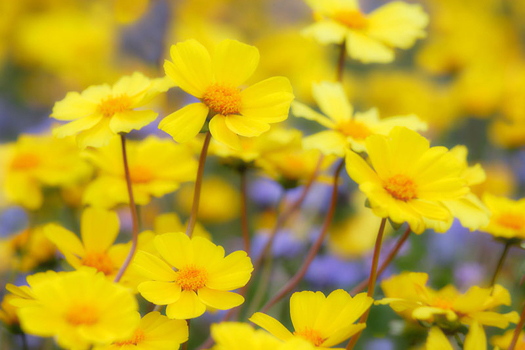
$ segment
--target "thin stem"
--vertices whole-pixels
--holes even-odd
[[[240,183],[241,191],[241,222],[243,239],[244,245],[244,249],[249,257],[251,256],[250,249],[250,237],[248,220],[247,199],[247,169],[240,169],[241,185]]]
[[[508,349],[509,350],[514,350],[518,341],[519,336],[523,327],[525,323],[525,306],[521,314],[519,322],[517,325],[515,330],[514,331],[513,337],[510,345]]]
[[[404,244],[408,238],[411,232],[410,226],[409,228],[408,226],[403,235],[400,237],[395,246],[384,261],[382,263],[377,272],[377,277],[380,277],[392,261],[397,255],[399,251]],[[360,284],[353,288],[350,292],[351,296],[361,292],[367,288],[368,284],[368,279],[364,279]]]
[[[121,267],[116,276],[114,281],[119,282],[132,260],[136,251],[138,239],[139,227],[139,223],[137,210],[134,199],[130,174],[126,150],[126,139],[124,134],[121,134],[121,140],[123,160],[124,171],[126,180],[129,199],[129,205],[132,217],[132,245],[127,257],[124,263]]]
[[[499,259],[495,270],[491,279],[490,286],[491,288],[495,285],[497,278],[502,268],[511,246],[511,242],[507,242],[505,245],[501,255]]]
[[[188,222],[186,233],[191,239],[193,232],[196,222],[198,213],[203,174],[208,149],[211,138],[211,133],[208,131],[205,138],[199,159],[197,175],[195,184],[193,200],[192,208]]]
[[[342,82],[343,80],[344,68],[346,53],[346,41],[343,41],[340,45],[340,53],[339,55],[337,69],[336,78],[338,82]]]
[[[339,176],[344,164],[344,158],[339,163],[335,171],[331,201],[330,206],[320,233],[317,239],[309,250],[308,254],[299,270],[297,272],[289,281],[273,298],[269,300],[261,310],[263,312],[267,311],[275,304],[295,288],[303,278],[312,262],[317,254],[322,244],[330,226],[335,210],[337,199],[337,188]]]
[[[24,332],[20,333],[20,334],[22,345],[22,349],[24,350],[28,350],[29,348],[27,340],[27,337],[25,333]]]
[[[464,346],[464,342],[463,341],[457,332],[454,335],[454,337],[458,345],[462,350]]]
[[[373,297],[377,278],[377,269],[379,258],[383,237],[385,227],[386,223],[386,218],[382,218],[380,226],[376,240],[374,251],[373,260],[368,286],[367,296]],[[352,337],[349,342],[346,348],[348,350],[352,350],[359,339],[362,332],[359,332]],[[366,323],[369,313],[369,308],[361,317],[359,323]]]

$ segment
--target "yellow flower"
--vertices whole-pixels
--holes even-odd
[[[78,144],[82,149],[88,146],[97,147],[107,145],[112,137],[120,133],[127,133],[134,129],[139,129],[155,120],[158,114],[151,110],[134,110],[146,105],[156,96],[170,87],[169,81],[162,78],[151,80],[138,72],[130,76],[124,76],[111,87],[106,84],[89,87],[81,93],[69,92],[63,100],[55,103],[51,117],[63,121],[70,121],[66,124],[58,127],[53,130],[54,135],[60,138],[78,134],[76,138]]]
[[[157,235],[170,232],[185,232],[188,223],[183,224],[179,217],[176,213],[165,213],[156,216],[154,222],[154,231]],[[203,225],[197,222],[193,232],[193,236],[197,236],[202,237],[208,240],[212,241],[212,236],[206,229]],[[152,250],[155,251],[155,249]]]
[[[28,272],[43,264],[48,263],[53,261],[55,257],[56,249],[54,245],[45,235],[44,228],[45,226],[40,225],[32,228],[28,228],[8,239],[10,247],[10,261],[13,269],[23,272]]]
[[[325,154],[333,154],[343,158],[346,149],[350,148],[357,152],[365,152],[365,139],[369,136],[375,134],[387,135],[395,126],[403,126],[418,131],[426,131],[427,125],[414,115],[394,117],[380,119],[377,109],[373,108],[366,112],[354,114],[353,106],[349,102],[342,85],[339,83],[324,82],[313,85],[313,96],[322,111],[328,118],[301,103],[295,101],[292,105],[292,112],[297,116],[316,121],[330,130],[318,133],[305,138],[304,143],[306,149],[319,149]]]
[[[516,238],[521,239],[525,239],[525,198],[516,201],[508,198],[495,196],[489,193],[485,193],[483,197],[483,201],[487,206],[491,212],[490,221],[487,226],[481,229],[483,231],[491,234],[496,237],[500,237],[508,239]]]
[[[444,201],[452,201],[460,199],[469,194],[468,182],[463,173],[465,169],[463,165],[456,155],[452,154],[444,147],[429,147],[429,141],[414,131],[401,127],[395,127],[388,136],[378,135],[373,135],[366,139],[366,147],[373,169],[359,155],[351,151],[347,151],[346,162],[346,168],[351,178],[359,184],[360,190],[364,192],[369,200],[374,214],[381,217],[388,217],[396,223],[408,222],[413,232],[422,233],[427,226],[440,230],[447,226],[438,223],[444,223],[451,224],[454,213],[444,205]]]
[[[501,305],[510,305],[511,301],[509,292],[500,285],[496,285],[492,288],[482,288],[475,286],[471,287],[466,293],[462,294],[453,286],[449,285],[437,291],[425,286],[429,276],[424,273],[411,273],[407,272],[390,278],[382,282],[381,285],[386,297],[375,304],[389,304],[393,310],[408,319],[415,321],[423,321],[431,323],[448,324],[453,325],[458,324],[471,324],[476,321],[481,325],[493,326],[501,328],[506,328],[510,322],[517,323],[520,316],[515,311],[505,314],[498,313],[492,310]]]
[[[155,311],[147,314],[143,317],[131,336],[123,340],[116,341],[109,345],[101,346],[96,346],[93,350],[169,350],[178,349],[180,345],[188,340],[188,327],[186,322],[182,320],[171,320]]]
[[[490,341],[492,345],[502,350],[506,350],[509,349],[514,333],[514,329],[505,332],[503,336],[493,336]],[[515,350],[521,350],[525,349],[525,333],[521,331],[516,344]]]
[[[255,137],[270,129],[269,123],[281,122],[287,118],[290,104],[293,99],[292,87],[288,79],[283,77],[275,77],[264,80],[245,89],[241,89],[241,85],[252,75],[259,62],[259,53],[257,48],[232,40],[224,40],[217,47],[212,58],[204,46],[193,39],[172,46],[171,51],[172,62],[165,61],[165,72],[181,89],[198,98],[201,102],[188,105],[164,118],[159,124],[159,128],[171,135],[178,142],[187,142],[196,136],[202,128],[209,114],[210,116],[209,129],[215,139],[235,149],[241,149],[238,135],[249,137]]]
[[[169,140],[151,136],[142,141],[130,141],[126,143],[128,163],[135,202],[139,205],[149,204],[151,197],[160,197],[177,190],[182,182],[194,180],[197,167],[197,163],[190,149],[182,145],[178,145]],[[129,196],[122,161],[122,151],[119,138],[115,138],[106,147],[91,150],[89,154],[92,161],[99,170],[98,177],[89,184],[84,193],[83,202],[98,207],[111,208],[121,203],[129,203]]]
[[[469,331],[465,339],[463,350],[486,350],[486,337],[485,332],[482,326],[477,322],[473,322],[470,326]],[[434,326],[430,329],[428,337],[426,343],[425,350],[453,350],[454,348],[451,343],[443,332],[439,327]]]
[[[133,264],[137,270],[151,280],[142,283],[138,286],[138,290],[145,299],[157,305],[167,305],[166,314],[169,318],[184,319],[194,318],[203,314],[207,306],[221,310],[225,310],[238,306],[244,302],[244,298],[240,295],[229,291],[244,286],[250,278],[253,267],[250,260],[244,251],[236,251],[224,257],[224,249],[201,237],[190,238],[182,232],[162,234],[156,237],[154,243],[163,260],[153,255],[143,251],[138,251]]]
[[[217,324],[212,324],[211,329],[211,334],[216,344],[211,350],[264,350],[277,348],[281,345],[281,341],[262,330],[256,330],[248,324],[233,322],[224,322]]]
[[[91,167],[79,157],[79,152],[72,139],[58,140],[48,135],[21,135],[15,143],[0,146],[0,166],[1,172],[0,177],[6,202],[18,204],[28,209],[33,210],[40,208],[43,202],[43,187],[62,187],[77,184],[87,179],[91,173]]]
[[[346,48],[349,56],[365,63],[377,62],[382,63],[387,63],[394,60],[394,48],[408,49],[413,46],[416,40],[426,36],[424,29],[428,23],[428,17],[420,5],[410,4],[399,1],[393,1],[378,8],[369,14],[365,14],[361,11],[357,0],[306,0],[307,4],[311,7],[318,21],[303,31],[305,35],[313,37],[322,44],[340,44],[346,41]]]
[[[16,308],[12,305],[11,305],[10,301],[18,297],[12,294],[6,294],[0,304],[0,320],[5,326],[14,331],[19,325],[19,320],[16,314]]]
[[[41,274],[34,279],[28,278],[29,287],[25,288],[30,294],[33,299],[21,304],[22,300],[15,300],[11,303],[19,302],[17,312],[23,330],[28,334],[44,337],[55,336],[58,343],[61,347],[75,349],[88,349],[91,344],[107,343],[128,338],[139,323],[140,316],[137,311],[138,305],[132,294],[125,288],[107,280],[102,273],[98,273],[93,269],[84,269],[73,272],[49,273]]]
[[[318,348],[329,348],[342,342],[365,328],[367,324],[361,323],[353,324],[371,306],[373,299],[361,293],[352,298],[348,293],[342,290],[336,290],[326,297],[323,293],[306,291],[294,293],[290,300],[290,314],[295,330],[293,334],[278,321],[271,316],[258,312],[251,317],[250,321],[265,329],[281,340],[288,341],[295,337],[307,340]]]

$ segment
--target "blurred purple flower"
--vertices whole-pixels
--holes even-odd
[[[6,209],[0,213],[0,237],[5,237],[20,231],[26,227],[28,222],[28,216],[26,212],[20,207],[14,206],[16,207],[10,207]]]
[[[478,263],[472,262],[468,262],[458,266],[454,272],[455,284],[459,290],[464,291],[474,285],[479,285],[486,280],[486,272],[482,265]]]
[[[330,255],[324,255],[315,257],[305,276],[305,279],[317,287],[324,287],[343,288],[347,289],[352,286],[361,281],[365,276],[363,272],[363,266],[359,263],[351,261],[345,261]]]
[[[280,184],[270,179],[266,178],[259,178],[254,181],[250,182],[248,190],[248,194],[252,201],[256,204],[260,206],[267,207],[275,207],[282,196],[283,190]]]

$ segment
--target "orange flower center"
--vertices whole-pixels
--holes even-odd
[[[201,268],[196,267],[193,265],[189,265],[180,269],[177,276],[176,283],[184,290],[192,291],[196,291],[201,288],[204,287],[208,279],[208,274],[206,270]]]
[[[241,104],[241,92],[239,88],[217,84],[213,84],[207,88],[202,99],[203,103],[211,109],[214,113],[226,116],[234,114],[240,114]]]
[[[368,127],[364,124],[360,122],[357,122],[353,120],[349,120],[338,125],[337,129],[345,135],[357,140],[363,140],[367,137],[372,133]]]
[[[28,170],[37,167],[40,163],[40,158],[36,155],[33,153],[22,153],[15,156],[11,163],[11,168],[14,170]]]
[[[417,185],[407,176],[402,174],[398,174],[388,179],[384,184],[384,189],[395,198],[406,202],[407,201],[417,198]]]
[[[364,29],[368,25],[368,21],[364,14],[357,10],[349,10],[345,11],[340,11],[335,14],[332,19],[344,25],[349,28],[354,29]]]
[[[130,168],[130,177],[132,182],[135,183],[147,183],[152,181],[155,177],[153,172],[147,167],[141,165],[137,165]]]
[[[101,252],[89,252],[82,258],[82,265],[96,268],[98,271],[102,272],[106,275],[110,275],[114,270],[114,266],[110,258],[107,253]]]
[[[126,95],[120,95],[122,96],[115,97],[111,96],[101,102],[99,106],[99,110],[101,114],[105,117],[112,117],[114,114],[129,110],[131,106],[131,102],[130,98]]]
[[[131,345],[137,345],[144,340],[145,336],[144,332],[142,330],[138,329],[137,329],[129,340],[119,342],[115,342],[114,345],[120,346]]]
[[[300,331],[295,331],[294,334],[295,335],[299,336],[309,341],[316,346],[321,346],[324,341],[324,339],[321,335],[319,331],[306,327],[304,330]]]
[[[453,310],[453,307],[454,301],[446,298],[440,297],[439,296],[433,299],[431,306],[442,309],[451,310]]]
[[[99,318],[98,311],[97,309],[90,305],[80,304],[71,306],[65,316],[66,321],[70,324],[74,326],[87,325],[92,325],[98,322]]]
[[[497,217],[496,222],[500,225],[510,229],[518,231],[518,230],[522,230],[525,226],[525,220],[524,216],[519,214],[513,213],[504,213]]]

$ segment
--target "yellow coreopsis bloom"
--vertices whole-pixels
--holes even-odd
[[[201,102],[188,105],[164,118],[158,127],[171,135],[176,142],[187,142],[197,135],[202,128],[208,116],[210,116],[209,129],[215,139],[235,149],[241,149],[238,135],[249,137],[255,137],[270,129],[269,123],[281,122],[287,118],[290,104],[294,97],[289,79],[282,77],[272,77],[244,89],[240,88],[254,72],[259,62],[259,53],[257,48],[232,40],[225,40],[220,43],[211,57],[205,47],[195,40],[190,40],[171,46],[171,56],[173,62],[165,61],[165,72],[181,89],[198,98]]]
[[[23,272],[27,272],[32,270],[39,266],[53,261],[55,257],[56,249],[53,243],[46,237],[43,225],[39,225],[32,228],[28,228],[5,240],[9,243],[9,251],[8,255],[10,260],[11,268]]]
[[[12,305],[11,305],[10,301],[18,297],[12,294],[6,294],[0,304],[0,320],[4,325],[6,327],[11,330],[15,331],[19,324],[19,320],[16,314],[16,308]]]
[[[116,341],[109,345],[97,346],[93,350],[168,350],[179,349],[180,345],[188,340],[189,333],[187,323],[182,320],[172,320],[156,311],[147,314],[142,318],[138,326],[129,338],[122,340]]]
[[[151,197],[160,197],[177,190],[182,182],[194,180],[197,168],[197,163],[191,150],[183,145],[178,145],[169,140],[151,136],[142,141],[131,141],[126,143],[128,163],[135,202],[139,205],[149,204]],[[129,203],[129,197],[125,175],[122,163],[122,151],[119,138],[115,138],[105,147],[94,150],[89,154],[91,160],[99,170],[99,176],[89,184],[84,193],[83,202],[90,205],[103,208],[111,208],[121,203]]]
[[[201,237],[190,238],[182,232],[161,234],[155,238],[154,243],[157,250],[164,260],[146,252],[140,250],[133,261],[134,268],[150,280],[142,283],[138,286],[138,290],[145,299],[157,305],[167,305],[166,314],[169,318],[184,319],[194,318],[203,314],[207,306],[221,310],[225,310],[238,306],[244,302],[244,298],[240,295],[229,291],[245,286],[250,278],[253,267],[245,251],[236,251],[224,257],[224,249]]]
[[[325,81],[318,84],[313,84],[313,96],[322,111],[328,118],[301,103],[295,101],[292,105],[292,112],[297,116],[316,121],[330,130],[320,132],[305,138],[304,143],[306,149],[319,149],[325,154],[334,154],[343,158],[346,149],[350,148],[357,152],[365,151],[365,139],[369,136],[375,134],[387,135],[395,126],[404,126],[415,131],[425,131],[427,127],[426,123],[421,121],[416,115],[391,117],[380,120],[378,110],[374,108],[366,112],[354,114],[354,108],[349,102],[342,85]]]
[[[54,336],[61,347],[72,349],[88,349],[91,345],[108,343],[128,338],[137,326],[140,320],[137,302],[131,293],[125,288],[107,280],[103,273],[98,273],[93,269],[83,269],[78,271],[57,273],[51,272],[36,275],[33,279],[28,278],[29,287],[21,288],[22,291],[28,293],[28,299],[18,298],[10,302],[16,306],[23,331],[28,334],[44,337]]]
[[[156,119],[158,113],[151,110],[136,110],[136,108],[143,107],[149,103],[153,98],[170,87],[171,83],[163,78],[151,80],[139,72],[135,72],[130,76],[124,76],[112,86],[106,84],[89,87],[81,93],[69,92],[63,100],[55,103],[51,117],[63,121],[70,121],[66,124],[58,127],[53,130],[54,135],[60,138],[71,135],[76,135],[77,144],[82,148],[89,146],[100,147],[108,144],[112,137],[120,133],[127,133],[134,129],[138,130]]]
[[[211,334],[216,344],[211,350],[265,350],[278,348],[282,343],[281,341],[264,331],[260,330],[256,330],[251,326],[247,324],[234,322],[224,322],[217,324],[212,324],[211,329]]]
[[[357,0],[305,0],[314,12],[317,22],[304,30],[304,34],[312,37],[324,44],[340,44],[346,41],[346,49],[349,56],[365,63],[377,62],[382,63],[387,63],[394,60],[394,48],[408,49],[413,46],[416,40],[426,36],[424,29],[428,23],[428,16],[420,5],[410,4],[400,1],[393,1],[378,8],[369,14],[365,14],[361,11]]]
[[[353,324],[371,305],[373,300],[364,293],[360,293],[353,298],[346,292],[342,290],[336,290],[326,297],[323,293],[306,291],[294,293],[290,300],[290,314],[295,330],[293,334],[274,318],[265,314],[257,312],[249,320],[265,329],[281,340],[288,341],[295,337],[307,340],[317,348],[325,349],[337,345],[365,328],[367,324],[361,323]]]
[[[351,178],[359,184],[359,188],[367,195],[374,213],[383,218],[388,217],[397,224],[407,222],[415,233],[422,233],[426,227],[431,227],[438,231],[442,230],[448,226],[439,223],[451,223],[455,213],[443,203],[462,199],[470,193],[467,179],[464,173],[465,167],[455,154],[450,153],[445,147],[430,147],[428,140],[414,131],[401,127],[395,127],[388,136],[378,135],[373,135],[367,138],[366,147],[372,167],[356,153],[348,150],[346,158],[346,168]],[[487,215],[483,211],[475,215]]]
[[[491,213],[489,224],[484,227],[481,230],[494,236],[509,239],[515,238],[520,239],[525,239],[525,198],[516,201],[508,198],[495,196],[489,193],[485,193],[483,196],[483,201],[487,206]]]
[[[509,349],[515,331],[514,329],[506,332],[501,336],[494,336],[490,339],[490,343],[497,349],[505,350]],[[516,344],[515,350],[520,350],[525,349],[525,333],[521,331]]]
[[[437,291],[426,286],[428,275],[424,273],[411,273],[407,272],[390,278],[382,282],[381,285],[386,297],[375,304],[388,304],[395,311],[410,320],[433,323],[437,321],[453,324],[471,324],[476,321],[481,325],[493,326],[501,328],[506,328],[510,322],[517,323],[520,316],[515,311],[505,314],[498,313],[492,310],[501,305],[510,305],[511,301],[509,292],[502,286],[496,285],[492,288],[471,287],[466,293],[462,294],[453,286],[449,285]]]

